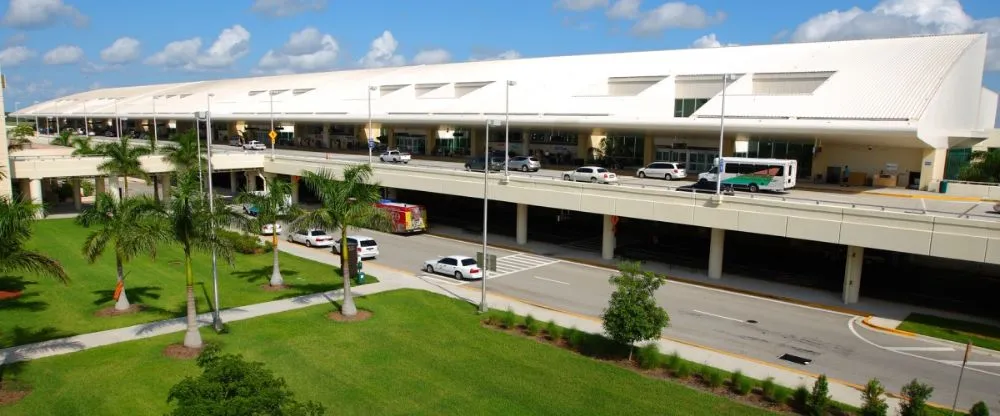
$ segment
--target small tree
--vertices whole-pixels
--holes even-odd
[[[260,362],[248,362],[240,355],[227,354],[220,355],[218,346],[208,345],[197,358],[197,364],[202,370],[202,374],[197,377],[187,377],[169,390],[168,403],[176,401],[178,406],[170,413],[174,416],[259,416],[318,416],[325,414],[325,409],[319,404],[314,402],[302,403],[295,401],[283,378],[277,377]]]
[[[33,137],[35,133],[34,129],[31,125],[22,123],[17,125],[13,129],[9,131],[8,138],[8,151],[22,150],[26,147],[30,147],[31,145],[30,137]]]
[[[926,415],[927,403],[933,392],[934,388],[924,383],[920,383],[915,379],[903,386],[901,393],[905,399],[900,402],[900,416],[922,416]]]
[[[972,407],[968,412],[969,416],[989,416],[990,412],[987,406],[984,402],[980,401],[975,403]]]
[[[863,405],[860,410],[862,416],[883,416],[887,415],[888,409],[888,405],[883,397],[885,390],[878,379],[871,379],[866,385],[861,395]]]
[[[603,312],[602,317],[604,329],[611,339],[622,344],[629,345],[629,360],[631,360],[634,347],[633,343],[659,338],[662,330],[669,324],[669,317],[666,311],[656,303],[655,292],[663,283],[662,279],[650,272],[643,271],[638,262],[621,262],[619,266],[619,273],[610,277],[610,282],[617,289],[612,293],[608,306]]]
[[[825,374],[821,374],[816,381],[811,392],[806,402],[806,409],[809,415],[814,416],[824,416],[830,404],[831,398],[829,394],[829,388],[827,378]]]

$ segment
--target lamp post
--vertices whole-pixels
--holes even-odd
[[[269,103],[270,125],[270,132],[275,132],[274,119],[273,102],[273,98],[275,94],[275,90],[268,90],[269,98]],[[271,151],[271,160],[274,161],[275,157],[276,137],[271,139]]]
[[[35,128],[36,132],[38,132],[40,127],[39,124],[38,119],[37,112],[32,112],[35,113],[34,119],[35,121]],[[34,105],[40,104],[39,103],[39,101],[34,101]]]
[[[58,106],[59,102],[58,99],[55,103],[55,113],[56,135],[57,135],[61,132],[59,118],[59,111]]]
[[[722,95],[720,119],[719,153],[716,179],[717,187],[716,185],[717,202],[721,204],[722,202],[722,181],[725,164],[723,158],[725,113],[726,91],[731,74],[724,74],[722,81]]]
[[[483,253],[482,260],[484,264],[480,265],[483,274],[481,282],[481,301],[479,307],[479,312],[484,313],[488,311],[486,295],[487,278],[489,269],[488,242],[488,176],[490,169],[489,144],[489,131],[491,126],[498,126],[500,121],[489,119],[486,120],[486,140],[484,140],[484,177],[483,200],[483,230],[482,239]]]
[[[505,127],[504,168],[504,174],[502,182],[504,184],[509,183],[509,172],[508,170],[509,160],[509,92],[511,87],[516,85],[516,81],[507,80],[505,84],[505,116],[504,123]],[[489,137],[487,132],[487,143]],[[487,160],[489,159],[489,155],[487,154]]]
[[[211,100],[214,94],[210,93],[207,97],[207,111],[204,113],[206,122],[207,157],[208,181],[208,201],[209,211],[214,214],[214,194],[212,174],[213,173],[211,144],[212,140],[211,115]],[[214,302],[213,319],[213,327],[217,332],[221,332],[223,328],[223,323],[221,319],[219,300],[219,290],[217,268],[217,253],[213,246],[211,255],[212,267],[213,293]],[[214,222],[210,225],[211,229],[211,233],[215,234]],[[199,149],[199,167],[201,157]]]
[[[367,98],[368,120],[368,129],[366,134],[368,143],[368,164],[371,165],[373,156],[372,157],[372,152],[374,144],[374,139],[372,136],[372,118],[371,95],[376,88],[377,87],[369,85],[367,91]]]
[[[118,103],[120,98],[115,98],[114,106],[115,110],[116,126],[116,130],[117,136],[120,140],[122,136],[121,125],[121,118],[119,114]],[[58,129],[58,123],[57,126]]]
[[[15,101],[15,121],[16,125],[19,125],[20,124],[19,119],[19,113],[18,115],[19,108],[19,104],[21,104],[17,101]]]
[[[85,99],[83,102],[84,117],[85,137],[89,138],[90,134],[89,133],[89,116],[87,108],[87,103],[86,105],[87,100]]]
[[[152,98],[153,125],[153,139],[151,143],[151,147],[155,154],[158,138],[158,127],[157,118],[156,103],[157,95],[153,95]]]

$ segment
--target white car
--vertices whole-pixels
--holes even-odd
[[[309,247],[331,247],[334,243],[333,236],[327,234],[324,230],[316,229],[311,229],[309,230],[298,230],[289,234],[288,239],[289,242],[299,243]]]
[[[411,159],[411,155],[406,152],[402,152],[398,150],[387,150],[380,155],[379,158],[381,162],[387,162],[400,163],[407,164]]]
[[[365,236],[348,236],[347,238],[348,244],[356,244],[359,259],[375,259],[379,254],[379,250],[377,242],[373,238]],[[337,239],[334,243],[334,251],[339,254],[341,246],[341,240]]]
[[[266,150],[266,145],[260,142],[255,140],[252,140],[248,142],[243,144],[242,146],[244,150]]]
[[[470,257],[454,255],[426,261],[424,265],[424,271],[431,274],[440,274],[452,276],[459,280],[470,279],[481,279],[483,274],[475,259]]]
[[[639,169],[636,174],[639,178],[655,178],[667,180],[680,179],[686,178],[686,167],[683,163],[667,162],[654,162],[644,167]]]
[[[262,225],[261,230],[261,235],[267,235],[280,234],[282,231],[282,227],[280,223],[276,224],[266,224]]]
[[[595,166],[584,166],[575,170],[564,172],[563,176],[563,180],[569,181],[584,182],[599,183],[608,184],[617,183],[618,179],[616,174],[604,168]]]

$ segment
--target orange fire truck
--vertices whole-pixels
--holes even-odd
[[[418,205],[387,201],[381,201],[375,206],[388,212],[393,223],[393,227],[392,232],[398,234],[406,234],[424,232],[427,228],[426,209],[422,206]]]

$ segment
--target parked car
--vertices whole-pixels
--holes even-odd
[[[486,162],[484,157],[478,157],[476,158],[472,158],[467,160],[464,166],[465,170],[470,171],[484,171]],[[489,170],[492,171],[499,171],[503,170],[504,159],[501,157],[490,157]]]
[[[686,165],[682,163],[672,162],[654,162],[644,167],[639,169],[636,175],[640,178],[657,178],[666,180],[681,179],[686,178]]]
[[[327,234],[324,230],[316,229],[310,229],[308,230],[298,230],[289,234],[288,239],[289,242],[299,243],[309,247],[331,247],[334,243],[333,236]]]
[[[530,156],[517,156],[510,159],[508,165],[508,170],[519,170],[523,172],[537,172],[541,169],[540,161],[534,157]]]
[[[570,181],[582,182],[601,183],[606,184],[617,183],[618,179],[616,174],[604,168],[595,166],[585,166],[574,170],[564,172],[563,176],[563,180]]]
[[[407,164],[411,159],[411,155],[407,152],[402,152],[398,150],[386,150],[381,154],[379,158],[381,162],[387,162],[400,163]]]
[[[379,250],[377,242],[373,238],[365,236],[348,236],[347,238],[348,244],[356,244],[359,259],[375,259],[379,254]],[[334,242],[334,251],[340,254],[341,240],[339,239]]]
[[[476,259],[470,257],[453,255],[426,261],[424,265],[424,269],[427,273],[448,275],[460,280],[469,279],[481,279],[483,275],[482,271],[477,264]]]
[[[231,146],[238,147],[242,146],[242,140],[237,136],[233,136],[229,139],[229,143]]]
[[[266,145],[260,142],[255,140],[251,140],[243,144],[242,146],[244,150],[266,150]]]
[[[262,225],[260,234],[264,235],[268,235],[279,234],[282,232],[282,227],[280,223],[276,224],[266,224]]]

